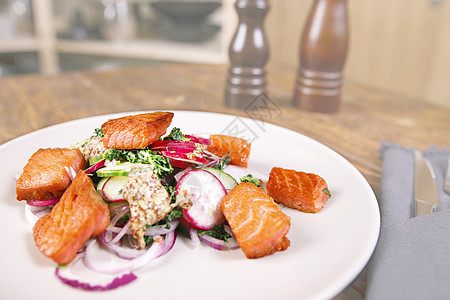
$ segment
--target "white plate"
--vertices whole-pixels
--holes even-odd
[[[18,138],[0,146],[0,156],[2,160],[2,170],[0,174],[1,228],[3,239],[0,260],[2,268],[0,283],[1,299],[53,299],[62,296],[64,300],[75,299],[178,299],[186,296],[190,299],[322,299],[334,297],[355,278],[367,263],[377,242],[380,220],[376,197],[365,179],[347,160],[326,146],[298,133],[259,120],[212,113],[177,111],[171,125],[182,128],[184,133],[222,133],[244,137],[253,141],[249,168],[267,175],[273,166],[277,166],[316,173],[326,180],[332,195],[323,210],[316,214],[307,214],[283,207],[284,212],[291,217],[291,228],[288,236],[292,245],[285,251],[254,260],[246,259],[241,250],[220,252],[207,247],[193,248],[187,239],[179,238],[171,252],[152,264],[136,272],[138,279],[126,286],[108,292],[87,292],[68,287],[60,282],[54,274],[55,264],[40,253],[34,245],[31,229],[24,217],[24,204],[15,200],[15,176],[20,173],[28,158],[39,148],[70,146],[88,136],[107,119],[119,116],[115,115],[98,116],[65,123],[46,128]]]

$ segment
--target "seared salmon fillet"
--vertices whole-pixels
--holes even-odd
[[[228,153],[230,158],[230,164],[232,164],[243,167],[248,167],[248,161],[251,149],[251,144],[244,139],[236,137],[225,135],[210,135],[211,144],[208,146],[207,150],[220,157],[222,157]]]
[[[167,129],[170,125],[174,114],[170,112],[155,112],[151,113],[147,113],[122,117],[120,118],[109,120],[102,125],[103,131],[103,136],[102,141],[105,148],[126,149],[142,149],[149,145],[165,134]]]
[[[91,236],[102,233],[107,227],[110,221],[108,205],[104,202],[102,198],[96,191],[92,180],[88,177],[84,171],[80,171],[77,175],[58,203],[54,207],[50,213],[40,218],[33,228],[33,236],[38,249],[46,256],[52,259],[57,263],[63,265],[70,263],[75,257],[78,251]]]
[[[65,168],[72,167],[76,173],[87,167],[87,163],[80,151],[76,149],[55,148],[53,149],[48,148],[46,149],[40,149],[32,155],[23,169],[23,172],[16,182],[16,190],[17,200],[43,200],[60,198],[71,182],[71,180]]]
[[[282,251],[288,248],[290,244],[289,240],[286,236],[290,228],[290,218],[284,214],[276,203],[266,194],[264,190],[251,183],[240,183],[224,197],[220,207],[235,236],[237,241],[247,258],[257,258],[265,256],[278,251]]]
[[[326,181],[316,174],[301,172],[293,170],[274,167],[271,171],[266,186],[269,195],[277,202],[298,210],[309,213],[315,213],[321,210],[324,206],[330,195]]]

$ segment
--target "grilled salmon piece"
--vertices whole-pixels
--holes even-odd
[[[224,197],[220,207],[235,236],[237,241],[247,258],[257,258],[265,256],[278,251],[282,251],[288,248],[290,244],[289,240],[286,236],[290,228],[290,218],[284,214],[276,203],[262,189],[251,183],[241,183]]]
[[[43,200],[60,198],[71,182],[71,180],[65,168],[72,167],[76,173],[86,168],[88,164],[79,150],[75,149],[56,148],[52,149],[40,149],[32,155],[23,169],[23,172],[16,182],[16,190],[17,200]]]
[[[251,149],[251,144],[244,139],[236,137],[225,135],[210,135],[211,144],[208,146],[207,150],[220,157],[222,157],[228,153],[230,158],[230,164],[232,164],[243,167],[248,167],[248,161]]]
[[[52,259],[57,263],[63,265],[70,263],[75,257],[78,251],[91,236],[102,233],[107,227],[110,221],[108,205],[104,202],[102,198],[96,191],[92,181],[83,170],[77,174],[77,175],[58,203],[54,207],[50,213],[40,218],[33,228],[33,236],[38,249],[46,256]]]
[[[274,167],[271,171],[266,186],[269,195],[277,202],[298,210],[309,213],[316,213],[322,209],[330,196],[327,184],[325,180],[316,174],[301,172],[293,170]]]
[[[147,113],[122,117],[120,118],[109,120],[102,125],[104,135],[102,141],[105,148],[126,149],[142,149],[149,145],[165,134],[167,129],[170,125],[174,114],[170,112],[154,112],[152,113]]]

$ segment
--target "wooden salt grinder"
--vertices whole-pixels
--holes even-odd
[[[328,113],[336,112],[339,107],[341,88],[343,77],[342,70],[347,56],[348,36],[347,0],[314,0],[313,4],[304,29],[300,44],[300,65],[297,76],[294,97],[294,106],[305,110]]]
[[[248,108],[250,104],[254,101],[256,97],[266,90],[266,75],[265,66],[269,57],[269,49],[263,28],[264,19],[269,9],[269,5],[268,0],[236,0],[235,6],[239,19],[239,23],[235,34],[230,44],[229,51],[230,63],[228,76],[225,89],[225,104],[229,107],[241,109]]]

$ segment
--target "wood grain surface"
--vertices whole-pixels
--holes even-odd
[[[0,79],[0,145],[19,136],[57,123],[95,115],[119,112],[145,110],[192,110],[218,112],[246,116],[246,111],[227,108],[223,106],[227,66],[219,66],[159,63],[151,65],[121,69],[105,72],[76,72],[50,76],[38,75],[26,75]],[[348,159],[366,178],[377,196],[379,195],[382,164],[378,151],[382,142],[398,143],[404,146],[425,149],[431,146],[450,148],[450,110],[445,108],[417,101],[372,88],[347,82],[344,84],[341,104],[338,112],[333,114],[324,114],[302,111],[291,107],[295,80],[292,73],[268,73],[268,93],[270,106],[257,111],[265,121],[283,126],[308,136],[330,147]],[[366,279],[365,269],[336,299],[363,299]]]

